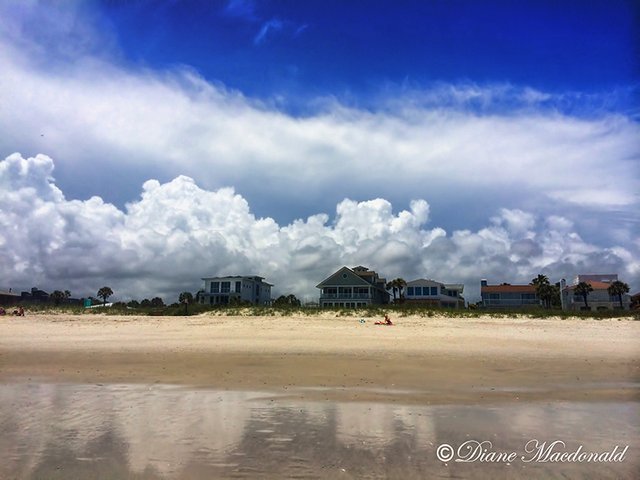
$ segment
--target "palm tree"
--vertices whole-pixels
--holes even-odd
[[[584,282],[580,282],[575,286],[574,293],[583,297],[585,304],[586,309],[589,310],[589,306],[587,300],[589,293],[593,291],[593,287],[588,283]]]
[[[98,297],[103,299],[103,306],[107,304],[106,303],[107,298],[114,294],[111,288],[107,286],[104,286],[98,290],[97,295]]]
[[[620,304],[620,308],[623,309],[624,307],[622,301],[622,296],[627,293],[629,293],[630,289],[628,285],[624,282],[622,282],[617,280],[613,282],[610,285],[607,290],[609,295],[613,297],[614,296],[618,296]]]
[[[540,273],[536,278],[532,279],[531,284],[535,286],[537,296],[542,301],[544,306],[548,308],[550,307],[553,293],[549,280],[547,276]]]
[[[182,292],[179,296],[179,301],[180,303],[184,303],[185,307],[185,315],[189,314],[188,313],[188,304],[193,302],[193,295],[189,292],[184,291],[186,292]]]
[[[61,291],[60,290],[56,290],[50,294],[50,299],[54,300],[54,305],[57,306],[59,305],[61,301],[65,298],[65,294]]]
[[[399,277],[400,278],[395,279],[396,284],[399,291],[399,297],[401,303],[404,299],[403,291],[406,286],[407,286],[407,282],[403,279]]]
[[[397,285],[396,280],[392,280],[386,284],[386,290],[392,290],[393,295],[394,303],[396,302],[397,294]]]

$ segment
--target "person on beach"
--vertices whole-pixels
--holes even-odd
[[[393,324],[388,315],[389,314],[385,314],[384,320],[382,321],[375,322],[375,325],[393,325]]]
[[[6,310],[5,312],[4,308],[0,307],[0,316],[2,316],[6,315]]]

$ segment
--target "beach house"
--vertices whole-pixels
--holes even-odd
[[[250,303],[256,305],[269,305],[271,302],[271,288],[273,285],[265,282],[263,277],[257,276],[226,276],[222,277],[211,277],[201,278],[204,282],[204,291],[199,293],[199,300],[201,304],[218,305],[226,305],[232,303]]]
[[[537,295],[535,286],[530,284],[528,285],[513,285],[508,283],[504,283],[495,285],[489,285],[486,279],[481,279],[481,307],[486,308],[510,308],[515,309],[535,307],[542,305]]]
[[[418,279],[407,282],[405,289],[405,297],[404,299],[407,304],[418,304],[438,307],[455,308],[464,308],[465,304],[465,300],[462,296],[464,284],[446,284],[429,279]]]
[[[561,282],[561,302],[563,310],[573,311],[578,310],[613,310],[620,309],[620,299],[618,295],[613,296],[609,295],[608,289],[614,281],[618,281],[618,274],[582,274],[576,276],[573,280],[571,284],[567,284],[564,278]],[[587,294],[587,299],[588,309],[585,304],[585,300],[583,296],[575,291],[576,286],[582,282],[590,284],[593,290]],[[629,310],[631,305],[631,296],[625,293],[622,297],[622,309]]]
[[[321,290],[319,304],[321,308],[330,307],[357,308],[377,304],[389,304],[389,294],[385,288],[386,282],[385,278],[379,277],[377,273],[362,266],[350,268],[344,266],[316,286]]]
[[[21,296],[13,292],[10,288],[8,291],[0,290],[0,306],[14,306],[18,304],[21,300]]]

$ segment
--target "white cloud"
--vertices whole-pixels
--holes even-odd
[[[516,96],[537,98],[549,96],[526,88],[520,93],[504,86],[443,86],[422,94],[431,100],[415,103],[413,94],[397,97],[393,103],[370,111],[344,107],[338,102],[328,103],[307,117],[294,117],[207,81],[189,68],[163,72],[123,67],[102,52],[87,49],[51,68],[34,59],[42,45],[15,34],[0,36],[2,108],[0,112],[0,153],[44,151],[57,157],[59,182],[90,196],[88,184],[103,185],[102,196],[118,203],[123,189],[130,193],[137,187],[126,179],[148,179],[148,171],[165,180],[185,173],[210,189],[229,184],[265,203],[297,205],[300,211],[330,206],[346,196],[354,198],[397,197],[400,191],[405,202],[432,191],[432,205],[445,206],[452,200],[509,195],[511,209],[534,203],[548,210],[578,208],[605,209],[614,207],[632,211],[639,205],[640,180],[638,173],[640,127],[625,116],[611,115],[583,118],[559,114],[551,109],[515,108],[501,112],[479,113],[469,105],[470,98],[493,105]],[[99,183],[97,172],[115,172],[123,175],[101,175]],[[459,210],[456,215],[469,216],[469,210]]]
[[[280,31],[284,26],[283,22],[275,18],[273,18],[263,23],[261,28],[257,35],[255,36],[253,41],[254,45],[259,45],[266,41],[269,32]]]
[[[429,277],[445,281],[465,282],[471,298],[481,276],[498,281],[528,281],[542,270],[555,279],[598,268],[617,272],[630,283],[640,270],[637,248],[601,248],[584,242],[564,218],[555,217],[546,222],[537,222],[532,214],[518,210],[501,209],[487,226],[476,231],[462,230],[447,234],[441,227],[426,228],[430,207],[424,199],[411,202],[411,209],[395,213],[388,200],[379,199],[358,202],[346,199],[337,204],[335,222],[322,213],[280,227],[272,218],[256,218],[246,200],[229,187],[207,192],[189,177],[181,176],[165,184],[152,179],[144,183],[140,199],[127,204],[124,212],[97,197],[84,201],[66,199],[52,178],[53,160],[43,154],[29,159],[15,153],[0,162],[0,194],[4,200],[0,206],[0,264],[7,287],[26,288],[32,285],[50,289],[70,289],[77,295],[92,295],[104,284],[109,284],[120,298],[162,296],[170,302],[182,291],[199,289],[201,277],[220,274],[259,274],[276,284],[276,293],[293,293],[309,299],[317,295],[314,286],[340,266],[366,265],[389,277],[402,276],[407,279]]]
[[[10,2],[1,5],[0,44],[0,158],[21,150],[29,156],[42,151],[56,159],[56,184],[51,182],[53,163],[46,157],[9,156],[1,168],[0,263],[9,283],[57,287],[57,282],[72,281],[77,290],[102,277],[117,280],[119,289],[135,295],[166,294],[189,287],[199,275],[242,272],[266,274],[285,292],[305,293],[334,268],[362,263],[391,276],[422,277],[471,282],[482,276],[508,281],[525,280],[540,270],[556,276],[601,269],[637,277],[640,171],[640,126],[631,117],[599,111],[593,115],[570,115],[555,106],[580,101],[580,95],[563,96],[511,85],[443,85],[384,98],[370,109],[348,108],[337,99],[310,100],[307,116],[294,116],[205,79],[187,67],[162,72],[121,63],[114,38],[90,12],[37,3]],[[227,13],[253,19],[253,2],[229,2]],[[407,210],[394,214],[392,203]]]

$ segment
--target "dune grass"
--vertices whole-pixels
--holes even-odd
[[[315,316],[329,312],[338,317],[350,318],[355,317],[383,317],[386,313],[396,318],[415,316],[426,318],[444,317],[453,318],[526,318],[537,319],[551,318],[564,319],[571,318],[594,319],[606,319],[615,318],[633,320],[640,320],[640,310],[628,311],[614,310],[585,312],[581,311],[563,311],[559,309],[544,309],[540,308],[515,310],[467,309],[453,309],[411,305],[376,305],[358,309],[305,307],[237,305],[214,306],[195,303],[189,304],[186,310],[183,304],[174,304],[167,306],[130,308],[121,302],[107,307],[85,308],[80,305],[55,305],[43,304],[25,305],[26,314],[80,314],[172,316],[198,315],[203,314],[226,316]],[[17,307],[4,307],[9,315]]]

